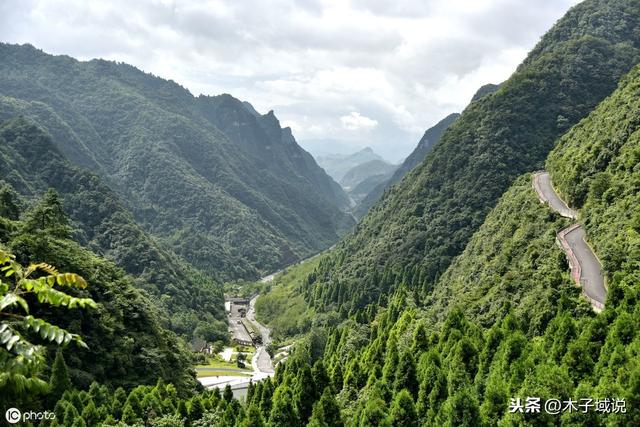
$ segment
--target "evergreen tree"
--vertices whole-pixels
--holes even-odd
[[[406,350],[403,354],[397,367],[395,375],[394,390],[397,392],[403,389],[407,390],[412,394],[412,399],[416,399],[418,395],[419,387],[417,379],[416,366],[414,358],[410,350]]]
[[[479,411],[478,405],[475,394],[469,387],[465,387],[457,392],[446,401],[443,407],[443,423],[450,426],[473,427],[477,427],[481,421]]]
[[[176,414],[185,419],[189,419],[189,413],[185,400],[181,399],[178,404],[176,412]]]
[[[188,418],[191,422],[201,419],[205,411],[200,397],[195,395],[190,401],[188,408]]]
[[[89,389],[89,394],[94,403],[96,407],[100,407],[106,403],[108,399],[108,391],[106,387],[94,381],[91,385]]]
[[[77,417],[74,421],[71,427],[87,427],[87,423],[84,421],[82,417]]]
[[[318,396],[318,392],[312,376],[311,370],[307,364],[300,369],[298,371],[295,394],[295,398],[299,417],[302,423],[306,424],[311,414],[313,408],[313,404],[316,400]]]
[[[122,418],[121,420],[126,424],[135,424],[139,419],[139,418],[132,406],[130,402],[127,402],[124,407],[123,411]]]
[[[312,370],[313,381],[316,387],[317,391],[323,390],[330,385],[330,380],[322,360],[319,360],[314,363]]]
[[[245,420],[241,423],[241,427],[265,427],[264,420],[257,405],[251,404],[247,409]]]
[[[385,403],[380,399],[369,399],[360,415],[358,423],[358,427],[391,427],[385,408]]]
[[[38,204],[32,209],[27,212],[25,223],[25,232],[32,233],[39,231],[45,231],[52,236],[62,238],[69,238],[71,230],[68,219],[65,213],[60,199],[58,194],[54,189],[50,188],[45,194]]]
[[[93,400],[89,400],[88,404],[85,407],[81,414],[82,418],[89,426],[93,426],[98,424],[99,416],[98,412],[94,403]]]
[[[4,217],[12,220],[16,220],[19,218],[20,210],[17,204],[17,195],[10,185],[4,183],[0,188],[0,217]]]
[[[57,349],[56,355],[49,380],[49,403],[52,407],[61,398],[64,392],[71,389],[71,382],[69,376],[68,369],[61,349]]]
[[[60,422],[63,425],[72,425],[75,420],[79,415],[77,410],[71,403],[67,403],[65,407],[65,410],[64,415]]]
[[[228,403],[233,399],[233,393],[231,388],[230,385],[226,385],[224,390],[223,395],[224,400]]]
[[[122,387],[118,387],[115,392],[113,396],[112,405],[112,413],[115,418],[119,420],[122,418],[123,411],[127,396],[125,391]]]
[[[269,417],[269,427],[293,427],[301,425],[294,405],[293,404],[293,394],[287,385],[281,385],[275,391],[273,399],[273,405]]]
[[[316,427],[342,427],[343,423],[341,417],[339,407],[330,387],[326,387],[319,401],[314,403],[311,417],[308,425]]]
[[[405,388],[395,395],[389,416],[390,424],[395,427],[418,427],[419,425],[418,419],[413,400],[410,393]]]
[[[82,393],[77,391],[77,390],[72,392],[71,397],[71,402],[74,406],[80,415],[82,412],[84,408],[84,404],[80,393]]]

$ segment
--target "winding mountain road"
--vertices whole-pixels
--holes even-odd
[[[601,264],[591,248],[586,241],[586,232],[580,224],[574,224],[558,232],[557,239],[567,255],[574,280],[582,289],[583,294],[591,303],[594,310],[599,312],[604,308],[607,292]],[[568,218],[577,219],[576,212],[569,208],[567,204],[562,200],[553,187],[549,173],[545,171],[534,173],[532,180],[532,184],[541,201],[547,204],[555,211]]]

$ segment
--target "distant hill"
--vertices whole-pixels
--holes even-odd
[[[372,160],[356,166],[349,170],[343,177],[340,184],[349,194],[356,203],[366,196],[376,185],[389,179],[398,167],[381,160]]]
[[[376,153],[369,147],[367,147],[354,153],[345,155],[339,154],[331,154],[319,156],[316,158],[318,163],[335,181],[340,182],[351,169],[368,162],[375,160],[384,162],[384,159]]]
[[[0,44],[0,121],[21,115],[31,118],[50,134],[56,147],[74,164],[92,170],[117,194],[142,228],[195,266],[222,279],[254,278],[330,246],[354,223],[351,217],[342,211],[349,202],[345,193],[296,142],[288,128],[282,128],[273,112],[261,116],[251,106],[229,96],[196,98],[180,85],[143,72],[129,65],[101,60],[81,62],[69,57],[49,55],[29,45]]]
[[[454,113],[449,115],[427,130],[412,153],[410,154],[388,179],[382,180],[368,192],[355,209],[355,216],[359,218],[363,217],[367,212],[380,198],[387,188],[397,183],[412,169],[425,159],[426,156],[432,148],[439,140],[443,133],[461,114]]]

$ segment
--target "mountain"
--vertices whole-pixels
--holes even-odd
[[[462,251],[429,289],[420,289],[422,270],[386,270],[374,280],[357,282],[365,292],[377,292],[376,285],[388,286],[389,297],[355,308],[348,292],[357,278],[341,277],[327,294],[316,287],[308,299],[323,298],[324,309],[331,304],[349,317],[342,322],[331,320],[312,329],[300,351],[293,353],[272,384],[258,386],[246,404],[261,408],[264,389],[279,397],[309,369],[314,371],[309,389],[328,387],[329,393],[292,394],[301,421],[314,425],[327,414],[332,406],[346,425],[458,425],[473,426],[524,425],[635,425],[640,417],[640,408],[629,403],[640,399],[640,369],[636,361],[640,337],[637,332],[640,247],[640,173],[640,65],[621,79],[617,88],[572,127],[555,139],[542,164],[550,173],[555,187],[577,212],[578,220],[586,229],[588,241],[602,262],[609,289],[604,311],[596,313],[575,284],[565,255],[556,242],[556,233],[571,222],[538,200],[528,171],[516,177],[491,208]],[[611,23],[610,17],[617,17],[616,28],[634,28],[638,5],[633,2],[606,2],[586,1],[574,8],[559,24],[580,24]],[[516,405],[538,396],[543,409],[550,400],[587,403],[586,412],[569,410],[556,414],[546,410],[527,412]],[[327,269],[322,266],[329,258],[325,256],[301,286],[320,278],[326,282]],[[618,410],[601,409],[613,400]],[[345,257],[342,246],[335,255]]]
[[[382,196],[385,190],[391,186],[401,181],[405,175],[424,160],[426,156],[433,147],[440,139],[443,133],[460,116],[456,112],[449,115],[427,130],[422,137],[413,151],[403,162],[387,180],[382,181],[367,193],[366,197],[362,199],[355,209],[355,216],[361,219],[368,211]]]
[[[164,326],[190,338],[198,326],[217,326],[218,333],[222,338],[226,333],[222,286],[210,278],[200,273],[169,250],[159,244],[138,225],[118,197],[98,176],[71,164],[54,144],[49,135],[35,124],[19,117],[0,124],[0,177],[28,201],[36,200],[49,188],[54,188],[60,194],[65,210],[75,227],[74,238],[79,243],[115,263],[134,277],[133,281],[139,289],[143,289],[152,297]]]
[[[544,160],[553,147],[555,139],[584,117],[614,90],[621,76],[640,60],[640,35],[636,30],[640,16],[640,6],[636,1],[625,0],[607,1],[594,0],[582,2],[570,10],[541,40],[513,75],[494,93],[470,104],[418,167],[414,169],[373,207],[351,235],[346,238],[328,255],[305,287],[306,298],[316,309],[339,309],[343,316],[377,302],[405,282],[424,295],[430,293],[438,279],[455,258],[461,253],[499,198],[519,175],[542,167]]]
[[[381,160],[372,160],[358,165],[349,170],[340,181],[340,185],[345,189],[355,203],[359,202],[374,188],[379,184],[389,179],[398,167]]]
[[[96,173],[118,196],[146,232],[199,269],[222,279],[246,277],[253,278],[332,245],[352,224],[351,217],[341,211],[349,199],[297,144],[289,129],[281,128],[273,113],[261,116],[245,104],[230,97],[194,97],[178,84],[144,73],[129,65],[99,60],[83,62],[64,56],[50,56],[28,45],[21,46],[2,44],[0,48],[0,121],[20,115],[31,118],[47,131],[60,151],[74,164]]]
[[[154,383],[160,377],[184,390],[195,387],[194,374],[190,367],[190,355],[176,335],[165,328],[172,327],[189,338],[200,321],[208,325],[218,323],[220,338],[226,334],[221,286],[201,275],[196,275],[174,255],[163,250],[138,227],[110,190],[103,185],[98,177],[71,165],[54,146],[50,138],[39,128],[22,117],[0,124],[0,176],[4,180],[3,189],[9,184],[23,196],[21,205],[33,206],[48,187],[57,188],[62,196],[63,209],[69,213],[72,225],[81,227],[73,232],[74,238],[87,246],[97,248],[114,261],[109,261],[90,251],[70,238],[56,235],[45,229],[28,230],[29,211],[21,215],[23,222],[0,216],[0,245],[10,250],[22,264],[46,262],[66,271],[81,274],[90,285],[81,295],[90,297],[100,304],[97,310],[77,310],[49,309],[42,305],[32,304],[30,314],[46,316],[47,320],[84,337],[89,348],[74,348],[73,357],[68,359],[75,385],[86,387],[94,380],[116,387],[120,386],[131,387],[141,383]],[[135,275],[125,275],[122,268]]]
[[[364,177],[364,179],[360,180],[356,185],[348,190],[351,197],[356,204],[361,202],[370,193],[377,187],[382,184],[388,181],[391,177],[396,168],[394,167],[386,173],[375,174]]]
[[[482,86],[478,89],[474,95],[471,100],[471,102],[473,102],[477,101],[485,96],[495,92],[500,88],[502,84],[493,84],[489,83]]]
[[[353,168],[368,162],[376,160],[384,162],[384,159],[373,151],[369,146],[359,151],[347,155],[335,154],[322,155],[317,158],[318,163],[332,178],[340,183],[347,173]]]

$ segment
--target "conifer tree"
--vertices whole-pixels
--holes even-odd
[[[121,421],[128,425],[133,424],[137,422],[139,418],[132,406],[130,402],[127,402],[124,407]]]
[[[124,406],[127,398],[126,392],[122,387],[118,387],[115,392],[113,396],[112,405],[112,413],[115,418],[119,420],[122,418]]]
[[[190,401],[188,408],[188,419],[192,422],[198,420],[203,416],[204,412],[204,408],[200,396],[194,396]]]
[[[241,425],[241,427],[265,427],[264,419],[263,418],[257,405],[251,403],[247,410],[246,416],[244,420]]]
[[[308,425],[316,427],[342,427],[343,425],[338,405],[330,387],[326,387],[319,401],[314,404],[312,414]]]
[[[269,417],[269,427],[293,427],[301,425],[294,405],[293,404],[293,394],[287,385],[281,385],[275,391],[273,399],[273,405]]]
[[[295,392],[295,398],[299,417],[302,423],[306,424],[311,414],[313,408],[313,404],[318,398],[318,392],[311,373],[311,370],[307,364],[298,370],[296,389]]]
[[[11,220],[16,220],[19,218],[20,210],[17,204],[17,195],[10,185],[4,183],[0,188],[0,217],[4,217]]]
[[[223,396],[224,400],[228,403],[233,399],[233,393],[231,388],[230,385],[226,385],[225,390],[224,388]]]
[[[417,381],[416,366],[413,356],[410,350],[408,350],[403,353],[395,373],[394,390],[397,392],[403,389],[408,390],[411,394],[413,399],[417,398],[419,389],[419,385]]]
[[[79,417],[78,411],[76,409],[71,403],[67,403],[65,407],[64,415],[62,421],[61,419],[61,424],[64,425],[72,425],[76,418]]]
[[[57,401],[61,398],[64,392],[71,389],[71,382],[69,376],[68,369],[63,356],[61,349],[57,349],[56,355],[49,380],[49,401],[50,406],[54,406]]]
[[[358,427],[391,427],[385,408],[385,403],[380,399],[370,399],[365,406],[360,416],[358,423]]]
[[[54,189],[50,188],[35,207],[27,212],[25,222],[25,231],[29,233],[40,231],[45,231],[55,237],[64,238],[68,238],[71,230],[67,216],[64,211],[61,201],[58,194]]]
[[[81,414],[82,418],[89,426],[97,425],[99,418],[98,412],[94,403],[93,400],[89,400],[88,404],[84,408]]]
[[[414,402],[408,390],[404,389],[395,395],[391,408],[389,416],[390,424],[395,427],[418,427],[419,425],[414,403]]]
[[[76,417],[71,427],[87,427],[87,423],[84,421],[82,417]]]

